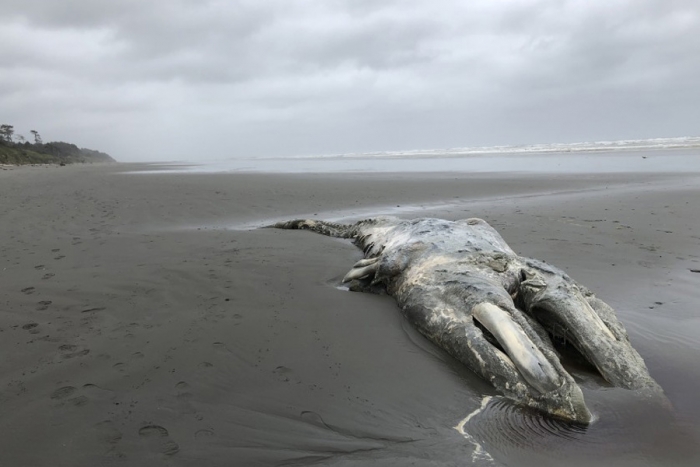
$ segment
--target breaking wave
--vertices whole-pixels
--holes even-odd
[[[692,148],[700,148],[700,137],[677,137],[673,138],[663,138],[589,142],[567,143],[555,143],[524,145],[487,146],[473,147],[464,147],[444,149],[426,149],[395,151],[387,151],[356,153],[345,153],[322,155],[305,155],[290,157],[298,159],[333,158],[367,158],[371,157],[394,158],[425,157],[438,156],[442,157],[499,154],[538,154],[576,152],[602,152],[632,150],[654,150]]]

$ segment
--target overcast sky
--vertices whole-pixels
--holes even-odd
[[[109,153],[119,160],[204,160],[237,157],[314,154],[682,136],[700,136],[700,0],[511,1],[479,0],[118,0],[3,0],[0,15],[0,123],[8,123],[29,139],[31,130],[38,130],[45,140],[62,140]]]

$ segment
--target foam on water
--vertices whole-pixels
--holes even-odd
[[[482,412],[492,399],[492,396],[487,396],[482,399],[480,407],[469,414],[457,424],[454,428],[456,430],[467,440],[475,446],[472,456],[472,462],[483,461],[490,463],[494,463],[494,460],[489,453],[485,451],[482,445],[476,441],[474,437],[466,431],[465,427],[473,417]]]
[[[674,138],[663,138],[607,141],[568,143],[550,143],[542,144],[465,147],[441,149],[422,149],[398,151],[386,151],[359,153],[346,153],[323,155],[315,155],[295,156],[295,158],[320,158],[383,157],[393,157],[452,156],[496,154],[528,154],[574,152],[604,152],[626,150],[644,150],[690,148],[700,148],[700,137],[678,137]]]

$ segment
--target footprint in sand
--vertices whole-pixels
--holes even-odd
[[[167,429],[161,426],[157,425],[145,425],[139,429],[139,436],[147,438],[158,438],[168,437],[169,433]]]
[[[116,397],[115,393],[111,390],[103,388],[97,385],[91,383],[87,383],[82,386],[83,393],[87,395],[91,400],[112,400]]]
[[[58,347],[62,358],[64,359],[68,359],[87,355],[91,351],[85,348],[81,348],[78,346],[71,344],[64,344]]]
[[[44,300],[46,301],[39,301],[37,304],[37,308],[35,308],[39,311],[43,311],[48,309],[49,305],[53,304],[52,303],[52,301]]]
[[[178,444],[169,437],[169,433],[167,429],[159,425],[151,424],[142,426],[139,430],[138,433],[141,438],[147,445],[149,449],[155,452],[159,452],[165,455],[173,455],[178,453],[180,449]]]
[[[39,324],[35,322],[31,322],[26,324],[22,326],[22,329],[29,331],[29,333],[33,334],[37,334],[40,333],[39,327],[38,329]]]
[[[73,386],[65,386],[55,390],[51,395],[50,398],[59,402],[58,406],[63,406],[70,405],[78,407],[86,405],[88,401],[88,397],[78,394],[77,396],[78,389]]]
[[[127,358],[125,362],[121,361],[114,363],[112,366],[113,369],[121,373],[126,373],[129,366],[133,362],[144,358],[144,354],[139,351],[133,353]]]
[[[178,402],[177,405],[180,413],[187,414],[196,414],[196,408],[189,401],[194,397],[191,391],[191,387],[186,381],[180,381],[175,385],[173,393]]]
[[[96,385],[88,383],[84,385],[80,389],[74,386],[64,386],[57,389],[51,393],[50,398],[58,403],[58,406],[71,406],[80,407],[85,405],[92,400],[109,400],[114,399],[114,393],[109,390],[101,388]]]
[[[114,423],[110,420],[106,420],[93,425],[98,438],[101,441],[111,445],[116,444],[121,440],[123,436],[122,432],[117,429]]]
[[[220,352],[225,353],[232,353],[224,343],[220,342],[214,342],[212,345],[214,349]]]
[[[47,273],[42,276],[42,280],[46,280],[51,278],[55,276],[55,274],[53,273]]]
[[[293,376],[293,370],[287,367],[283,366],[277,366],[273,372],[279,381],[286,382],[292,382],[299,383]]]
[[[33,294],[35,291],[35,287],[27,287],[22,289],[21,288],[21,292],[28,295]]]
[[[109,420],[105,420],[98,423],[93,426],[93,433],[96,439],[96,444],[104,444],[106,448],[105,457],[121,459],[126,458],[125,454],[117,449],[119,443],[123,436],[122,432],[118,429],[113,421]]]
[[[209,429],[201,429],[201,430],[196,431],[194,436],[196,440],[201,441],[205,441],[210,439],[216,436],[214,431]]]
[[[65,386],[55,390],[51,395],[51,399],[58,399],[56,400],[64,399],[70,396],[76,392],[77,388],[73,386]]]
[[[175,386],[175,396],[180,400],[187,400],[191,399],[193,395],[190,391],[190,385],[184,381],[179,381]]]

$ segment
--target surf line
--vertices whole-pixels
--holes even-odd
[[[481,461],[486,461],[495,464],[495,461],[491,455],[477,442],[475,438],[465,431],[465,426],[470,420],[484,409],[488,404],[492,400],[493,396],[485,396],[482,400],[480,407],[469,414],[463,419],[453,428],[459,432],[462,436],[475,446],[475,448],[472,454],[472,462]]]

